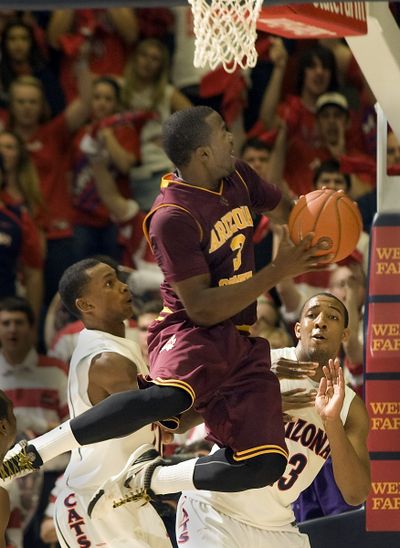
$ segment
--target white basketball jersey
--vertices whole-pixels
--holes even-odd
[[[292,421],[285,425],[286,439],[289,455],[288,463],[285,472],[281,478],[271,486],[263,488],[234,493],[227,493],[204,491],[192,491],[183,493],[191,498],[210,504],[219,511],[247,524],[264,529],[270,529],[281,528],[290,524],[295,520],[291,505],[303,490],[310,485],[330,454],[330,449],[327,437],[320,417],[313,406],[307,408],[288,411],[291,416],[295,415]],[[316,389],[318,383],[308,378],[297,380],[282,379],[280,383],[282,392],[297,388]],[[280,357],[297,361],[295,347],[271,350],[272,362]],[[346,386],[344,402],[341,413],[341,421],[345,423],[351,402],[356,394]]]
[[[121,470],[132,452],[141,445],[148,443],[153,444],[159,443],[158,427],[149,425],[130,435],[122,438],[113,439],[72,450],[70,462],[65,472],[66,482],[69,487],[74,490],[93,490],[103,483],[107,479]],[[147,374],[148,370],[142,357],[138,344],[130,340],[115,336],[101,331],[84,329],[79,335],[78,343],[71,359],[68,383],[68,401],[70,417],[76,417],[92,407],[88,396],[89,372],[92,359],[101,353],[108,352],[117,353],[132,361],[132,367],[136,366],[138,373]]]

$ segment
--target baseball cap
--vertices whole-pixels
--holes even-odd
[[[316,111],[318,112],[326,106],[336,106],[347,112],[349,108],[348,102],[345,96],[340,93],[336,92],[329,92],[323,94],[319,96],[316,102]]]

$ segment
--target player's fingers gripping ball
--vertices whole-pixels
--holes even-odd
[[[290,214],[288,223],[289,233],[293,243],[298,244],[310,231],[315,234],[311,245],[318,245],[320,249],[316,254],[332,253],[333,257],[326,263],[338,262],[350,255],[357,245],[362,229],[362,219],[357,205],[341,190],[324,189],[314,191],[300,197]]]

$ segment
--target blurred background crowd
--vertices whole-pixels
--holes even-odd
[[[348,383],[362,396],[363,362],[362,318],[368,260],[369,233],[376,206],[376,134],[375,99],[356,62],[344,40],[286,40],[260,33],[257,41],[258,61],[255,69],[227,74],[221,68],[211,72],[193,67],[194,37],[189,7],[170,8],[129,8],[62,10],[50,12],[0,11],[0,386],[14,403],[20,437],[35,437],[67,418],[66,389],[68,366],[76,338],[83,325],[64,310],[56,293],[60,277],[67,266],[90,255],[103,256],[117,266],[135,296],[135,315],[127,327],[127,336],[138,341],[146,357],[146,328],[161,309],[158,288],[162,278],[144,238],[141,225],[158,191],[161,175],[174,168],[161,147],[161,126],[169,114],[192,105],[207,104],[221,113],[234,136],[237,156],[243,158],[260,174],[293,197],[324,187],[341,189],[358,202],[365,226],[356,250],[342,263],[282,283],[258,300],[258,319],[251,333],[269,339],[272,349],[294,344],[293,329],[304,301],[312,294],[326,289],[344,301],[349,310],[352,334],[341,355]],[[51,515],[52,487],[68,461],[59,457],[41,472],[17,482],[10,493],[12,511],[6,534],[9,548],[40,547],[56,542]],[[270,262],[279,241],[279,232],[267,217],[254,218],[257,269]],[[177,439],[167,450],[173,458],[210,449],[201,430]],[[387,157],[389,174],[400,174],[400,144],[389,127]],[[160,509],[167,521],[173,514],[174,501]],[[392,3],[393,15],[400,22],[400,4]]]

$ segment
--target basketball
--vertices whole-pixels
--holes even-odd
[[[314,191],[300,197],[290,214],[288,224],[290,236],[293,242],[297,244],[310,232],[314,231],[315,235],[312,241],[312,245],[321,244],[325,247],[315,254],[333,253],[334,257],[326,263],[338,262],[345,258],[355,249],[362,230],[362,219],[357,205],[342,191],[337,191],[329,189],[323,189]]]

